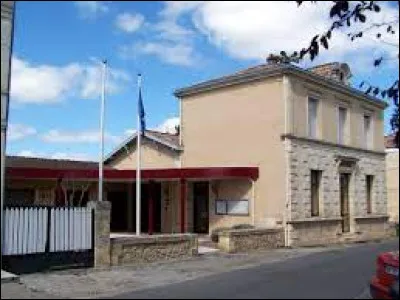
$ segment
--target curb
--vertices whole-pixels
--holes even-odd
[[[19,277],[20,276],[16,275],[6,272],[2,271],[1,276],[1,284],[6,283],[15,282],[19,282]]]

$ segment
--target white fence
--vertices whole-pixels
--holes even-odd
[[[4,231],[3,248],[2,255],[21,255],[38,253],[76,251],[88,250],[92,248],[92,229],[93,225],[92,214],[92,209],[88,208],[76,208],[72,207],[64,208],[38,207],[18,207],[14,208],[5,208],[3,216]]]

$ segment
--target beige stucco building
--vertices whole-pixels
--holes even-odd
[[[182,232],[210,233],[216,228],[245,224],[261,227],[279,227],[285,229],[285,245],[299,245],[335,242],[347,239],[367,238],[385,235],[388,221],[384,138],[383,133],[383,112],[387,104],[350,87],[347,82],[351,75],[347,64],[332,63],[306,70],[287,64],[268,63],[175,91],[180,110],[180,131],[175,135],[149,131],[144,132],[142,148],[142,162],[144,185],[142,198],[151,199],[142,205],[144,219],[151,219],[147,226],[159,232]],[[114,212],[114,230],[135,231],[135,199],[136,137],[134,134],[106,158],[106,198],[111,201]]]

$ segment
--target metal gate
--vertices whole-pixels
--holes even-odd
[[[2,255],[3,269],[18,274],[35,272],[68,267],[93,267],[94,255],[94,212],[92,208],[70,207],[61,208],[49,207],[36,207],[5,207],[3,215],[3,244]]]

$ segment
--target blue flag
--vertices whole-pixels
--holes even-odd
[[[139,92],[138,106],[138,110],[140,121],[140,129],[139,127],[140,134],[142,134],[143,135],[146,129],[145,117],[145,113],[144,108],[142,97],[141,89],[140,87]]]

